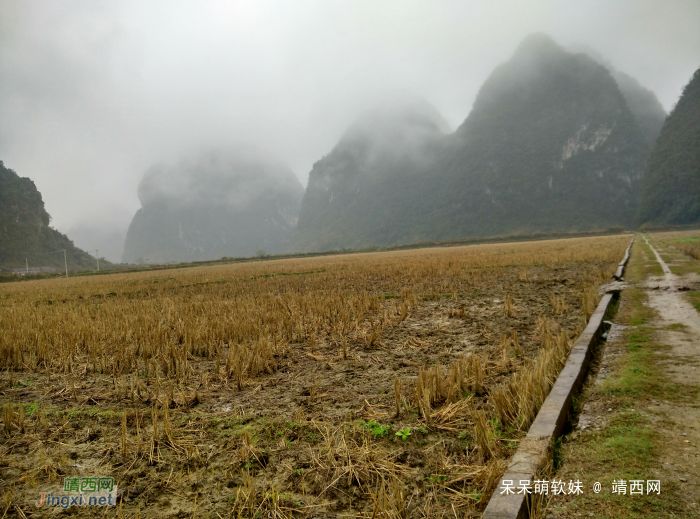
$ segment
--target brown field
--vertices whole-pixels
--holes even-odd
[[[658,233],[654,233],[653,236],[665,245],[677,250],[681,253],[695,259],[700,259],[700,230],[691,230],[689,231],[681,231]]]
[[[0,442],[0,511],[7,517],[70,513],[79,517],[478,517],[567,356],[569,348],[598,302],[597,286],[608,281],[631,238],[623,235],[602,237],[336,256],[6,284],[0,286],[0,383],[3,423]],[[64,477],[112,476],[119,487],[120,501],[116,508],[36,509],[39,492],[62,493]]]

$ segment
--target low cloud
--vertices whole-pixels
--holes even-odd
[[[0,161],[36,182],[56,227],[63,232],[83,227],[124,232],[140,203],[136,192],[143,176],[155,163],[174,164],[182,157],[195,156],[203,149],[221,149],[236,143],[272,151],[305,185],[311,166],[329,152],[351,123],[384,92],[404,89],[428,100],[454,129],[467,117],[480,86],[497,65],[506,61],[525,35],[542,30],[564,46],[580,43],[595,49],[616,67],[656,93],[667,112],[700,62],[700,3],[695,0],[594,2],[544,1],[500,2],[424,1],[350,2],[298,1],[151,3],[133,0],[106,3],[85,0],[3,0],[0,9]]]

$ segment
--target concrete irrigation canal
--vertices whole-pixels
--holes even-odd
[[[682,254],[661,236],[640,235],[633,246],[630,263],[624,277],[604,287],[603,291],[621,293],[617,312],[609,317],[612,326],[600,348],[592,347],[594,354],[583,390],[572,398],[559,398],[560,412],[543,406],[527,437],[534,443],[542,429],[536,430],[537,424],[547,422],[553,426],[549,445],[544,447],[541,434],[538,454],[524,441],[502,480],[513,479],[516,490],[522,480],[551,482],[580,482],[581,492],[574,495],[566,490],[557,494],[525,496],[503,492],[503,480],[494,493],[483,517],[510,518],[535,517],[546,519],[585,517],[700,517],[700,386],[700,286],[700,262]],[[564,431],[559,431],[556,424],[571,406],[574,410]],[[597,327],[595,314],[586,331]],[[573,363],[570,359],[560,378]]]

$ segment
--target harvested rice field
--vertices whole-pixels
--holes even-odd
[[[24,517],[69,514],[79,517],[260,517],[365,517],[370,518],[479,517],[507,464],[566,360],[568,351],[598,303],[598,286],[609,281],[631,238],[626,235],[332,256],[0,284],[0,394],[3,424],[0,433],[0,515]],[[61,495],[66,478],[112,477],[119,490],[116,507],[35,507],[42,492]]]

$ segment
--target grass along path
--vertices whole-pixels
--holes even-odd
[[[597,376],[591,376],[578,404],[581,411],[576,429],[564,438],[555,458],[555,472],[549,479],[583,481],[584,494],[579,496],[565,495],[549,496],[548,506],[537,515],[542,518],[606,517],[615,518],[700,517],[700,337],[700,316],[691,303],[692,299],[697,308],[700,297],[689,298],[686,293],[694,294],[700,286],[693,276],[684,277],[670,273],[661,253],[655,249],[655,241],[641,238],[636,241],[627,274],[630,287],[623,291],[619,310],[608,341],[598,360]],[[682,272],[697,271],[699,261],[676,256],[672,259]],[[630,483],[634,480],[644,480],[643,495],[630,495]],[[647,480],[660,480],[660,494],[647,494]],[[625,480],[626,494],[613,493],[613,482]],[[594,482],[601,482],[600,494],[593,491]]]

